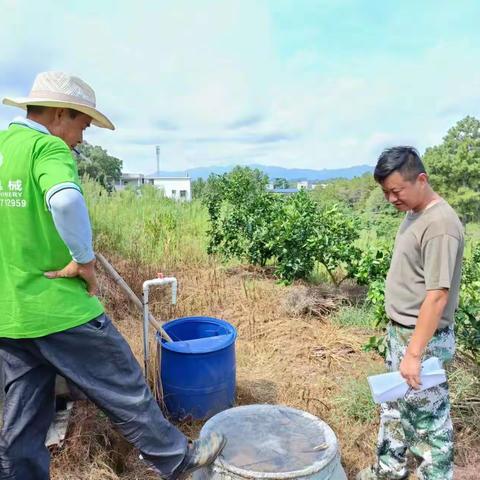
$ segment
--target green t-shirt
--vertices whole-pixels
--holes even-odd
[[[45,194],[51,187],[64,182],[72,182],[79,185],[77,167],[69,149],[63,140],[22,125],[13,124],[0,134],[0,337],[15,338],[36,338],[83,324],[103,313],[103,307],[98,298],[88,295],[85,282],[79,278],[69,278],[49,279],[44,276],[44,272],[63,269],[72,259],[68,249],[56,230],[52,217],[45,204]]]

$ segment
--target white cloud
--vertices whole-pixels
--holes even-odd
[[[107,148],[110,153],[123,159],[127,170],[151,172],[155,166],[155,144],[161,145],[162,168],[180,170],[202,165],[258,162],[292,167],[327,168],[374,162],[383,147],[396,143],[412,143],[421,149],[440,140],[452,123],[466,114],[480,114],[478,65],[471,58],[479,50],[461,38],[454,42],[433,42],[430,49],[411,56],[364,52],[349,65],[341,65],[345,58],[330,58],[330,52],[311,44],[287,55],[282,52],[275,39],[278,34],[267,3],[250,0],[147,2],[108,1],[101,2],[61,3],[54,1],[0,0],[1,13],[8,19],[0,30],[0,83],[0,94],[25,94],[38,70],[59,69],[78,74],[96,88],[98,105],[119,127],[113,133],[91,128],[86,140]],[[1,107],[0,119],[6,119],[10,111]],[[320,66],[336,64],[343,68],[331,69]]]

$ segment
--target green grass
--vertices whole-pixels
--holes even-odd
[[[468,223],[465,228],[465,240],[466,238],[465,247],[465,258],[471,257],[472,251],[472,247],[480,242],[480,223]]]
[[[114,251],[125,258],[142,263],[154,263],[170,266],[181,264],[201,265],[208,262],[207,247],[208,211],[199,201],[179,202],[163,197],[161,192],[152,187],[145,187],[139,194],[130,189],[109,194],[95,182],[86,180],[83,184],[94,231],[96,249],[100,251]]]
[[[378,417],[378,410],[376,405],[373,400],[366,376],[358,379],[339,379],[338,381],[343,383],[340,394],[336,397],[335,402],[338,407],[345,415],[354,420],[363,423],[370,423],[375,421]]]
[[[467,224],[465,230],[467,239],[475,241],[480,241],[480,223],[476,223],[472,222]]]
[[[373,328],[375,319],[373,310],[367,306],[361,305],[363,306],[344,306],[339,309],[332,318],[332,322],[340,326],[354,327],[369,328]]]
[[[472,364],[468,364],[456,361],[453,366],[449,375],[449,387],[452,406],[452,415],[458,422],[476,429],[480,423],[480,368]]]
[[[449,382],[450,397],[452,406],[452,415],[457,425],[468,426],[474,430],[478,429],[480,418],[479,403],[480,405],[480,383],[478,367],[471,364],[466,364],[460,361],[456,361],[448,376]],[[366,376],[385,372],[382,367],[374,368],[364,376],[359,378],[339,379],[343,384],[340,392],[335,399],[337,406],[350,418],[365,424],[376,420],[378,416],[377,407],[373,400]]]
[[[308,280],[310,282],[317,285],[321,284],[325,284],[332,283],[331,278],[323,264],[317,262],[314,267],[313,272],[309,275]]]

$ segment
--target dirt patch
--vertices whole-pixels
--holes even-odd
[[[169,305],[169,292],[154,290],[151,300],[155,316],[162,321],[183,316],[206,315],[225,319],[235,325],[238,331],[237,350],[237,404],[263,403],[284,404],[305,410],[325,420],[336,433],[341,447],[342,461],[349,478],[353,478],[358,470],[373,461],[378,424],[376,414],[372,416],[360,409],[373,407],[362,403],[365,392],[360,384],[368,374],[381,368],[382,360],[376,355],[364,352],[362,348],[370,333],[359,328],[342,327],[329,323],[326,306],[325,314],[315,315],[311,306],[326,298],[334,304],[342,299],[322,290],[312,292],[303,284],[287,287],[277,285],[272,279],[254,275],[243,275],[237,271],[233,274],[212,265],[202,269],[180,268],[175,271],[164,271],[164,275],[173,274],[179,279],[179,298],[176,308]],[[105,418],[92,406],[84,405],[77,411],[65,448],[55,453],[52,468],[52,480],[149,479],[156,478],[138,458],[138,452],[123,443]],[[129,341],[137,359],[143,363],[142,352],[141,315],[124,298],[114,283],[102,275],[100,284],[103,298],[116,325]],[[461,480],[474,479],[468,474],[480,471],[478,457],[473,458],[471,454],[475,447],[466,431],[457,440],[457,449],[463,452],[455,478]],[[143,280],[154,277],[161,268],[133,266],[114,259],[115,266],[136,292],[140,293]],[[347,395],[358,395],[359,401],[350,400],[358,410],[347,413],[339,399],[346,395],[342,385],[348,379],[353,389]],[[188,422],[178,425],[186,434],[195,437],[201,427],[201,422]],[[290,295],[301,300],[296,303],[286,299]],[[294,304],[294,310],[285,307]]]

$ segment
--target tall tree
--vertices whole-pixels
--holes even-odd
[[[120,180],[121,176],[122,162],[121,160],[108,154],[106,150],[99,146],[94,146],[85,142],[76,148],[82,154],[77,158],[79,174],[80,176],[87,175],[91,178],[97,181],[110,191],[112,190],[115,182]]]
[[[441,194],[454,206],[462,218],[464,222],[480,220],[480,194],[479,190],[480,180],[480,121],[468,115],[448,131],[441,144],[427,149],[424,156],[424,161],[433,186]]]
[[[313,192],[313,197],[320,205],[327,206],[338,204],[344,204],[349,207],[362,211],[370,194],[376,187],[372,174],[368,172],[361,176],[350,179],[338,179],[330,181],[327,185],[318,185]]]
[[[285,189],[289,188],[289,183],[287,179],[283,178],[275,178],[274,182],[273,183],[273,187],[276,188],[281,189]]]

